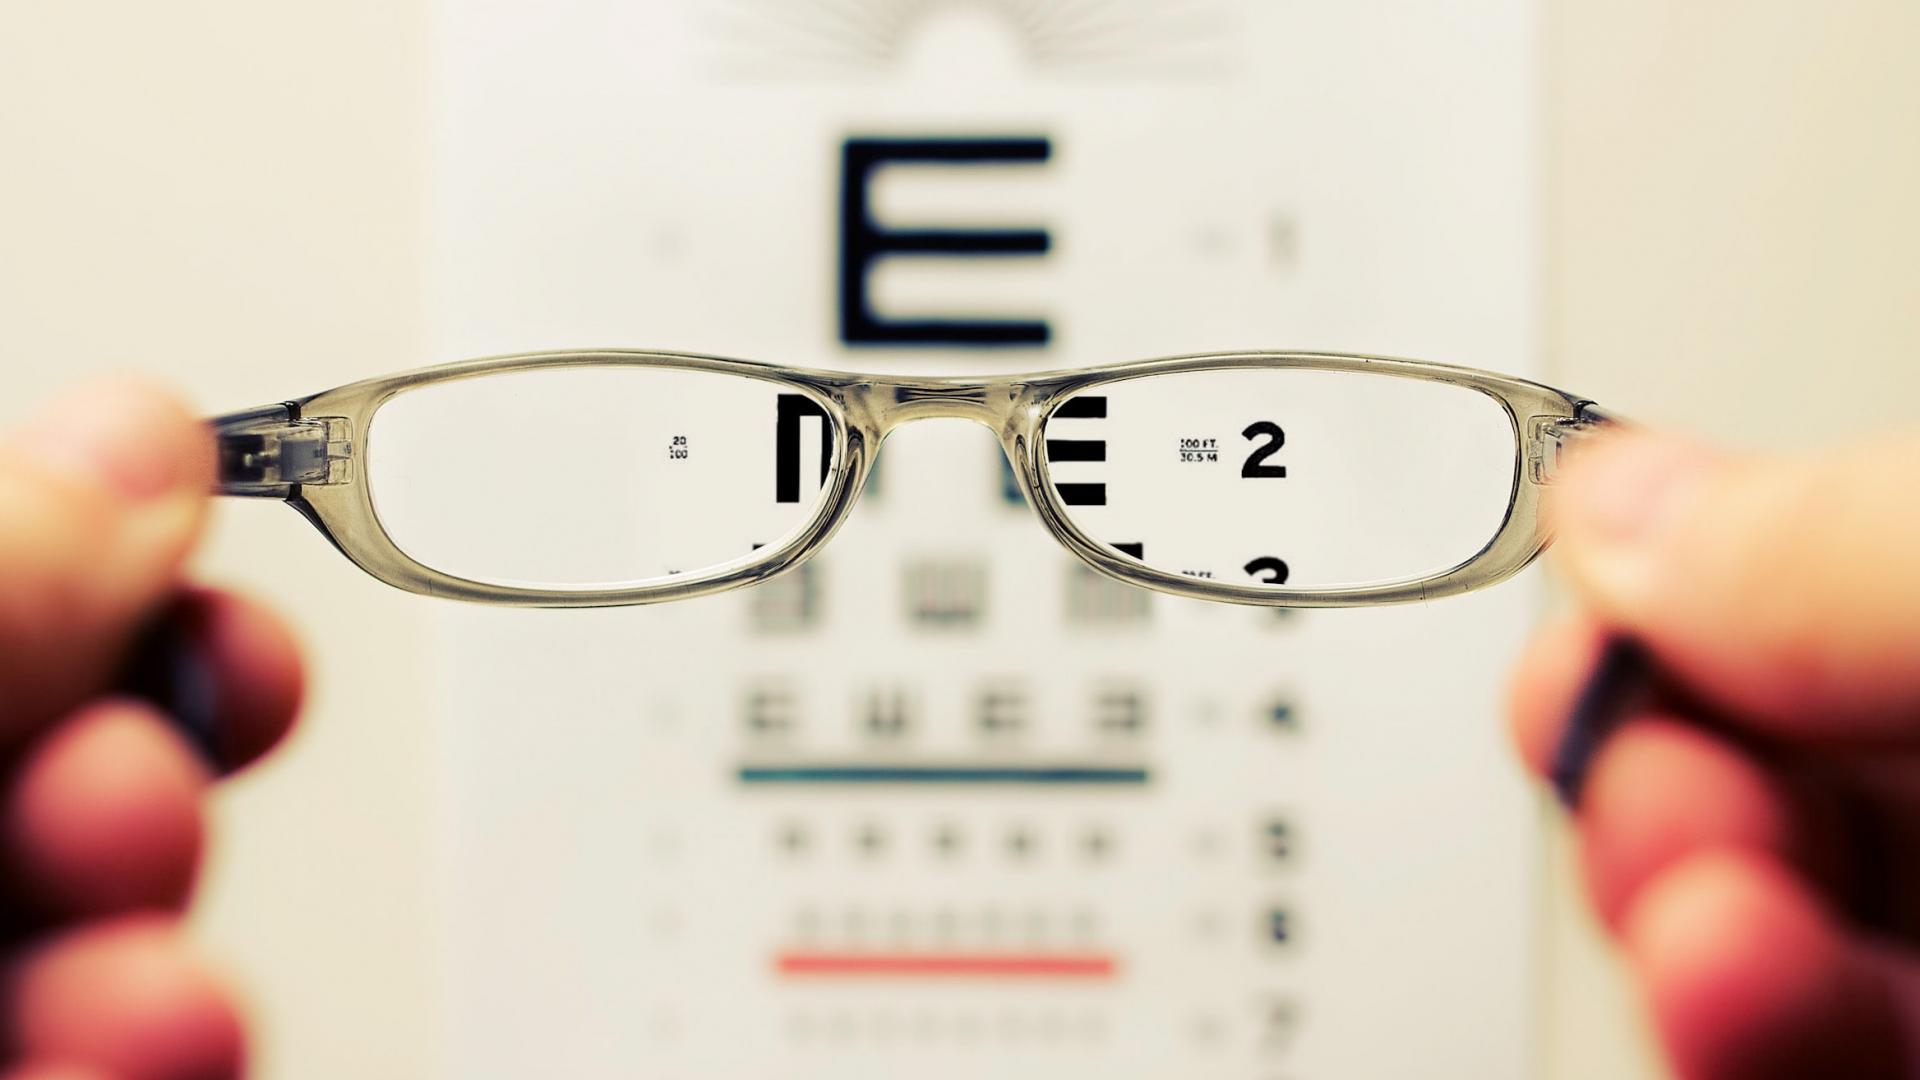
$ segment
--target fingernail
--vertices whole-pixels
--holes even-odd
[[[1582,534],[1583,539],[1604,544],[1634,544],[1654,533],[1684,505],[1688,489],[1710,460],[1698,447],[1670,438],[1642,435],[1612,437],[1576,461],[1571,481],[1559,507],[1560,519]]]
[[[1652,435],[1612,435],[1574,460],[1565,483],[1552,493],[1551,514],[1566,566],[1597,591],[1627,605],[1661,587],[1662,537],[1684,516],[1713,460],[1705,450],[1680,440]]]
[[[1641,644],[1624,636],[1608,640],[1568,715],[1549,770],[1549,778],[1564,808],[1577,810],[1593,761],[1606,741],[1648,693],[1652,676],[1652,660]]]
[[[16,440],[22,452],[57,470],[106,487],[131,500],[145,501],[167,494],[183,482],[187,464],[175,453],[153,451],[156,445],[172,447],[177,439],[155,439],[155,429],[180,423],[170,402],[156,391],[126,384],[105,384],[64,398],[34,418]]]
[[[189,602],[177,602],[167,605],[136,639],[119,683],[120,690],[151,702],[172,722],[178,732],[216,774],[223,769],[219,743],[219,681],[204,647],[195,610]]]

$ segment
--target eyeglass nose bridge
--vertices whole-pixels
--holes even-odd
[[[1004,441],[1023,430],[1024,414],[1031,410],[1027,385],[1021,382],[983,379],[870,379],[846,387],[848,411],[859,425],[882,438],[899,426],[920,419],[968,419],[986,426]]]

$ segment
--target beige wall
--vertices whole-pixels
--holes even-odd
[[[1566,381],[1640,416],[1758,445],[1797,444],[1847,433],[1854,425],[1910,422],[1907,402],[1920,386],[1920,204],[1919,83],[1911,62],[1920,8],[1907,0],[1616,0],[1601,4],[1551,0],[1550,11],[1550,353]]]
[[[133,366],[169,374],[209,409],[247,406],[420,358],[420,180],[423,126],[423,0],[345,0],[303,5],[184,0],[162,5],[76,0],[0,7],[0,388],[0,424],[56,384],[88,372]],[[1920,90],[1903,53],[1920,34],[1920,9],[1905,0],[1618,0],[1605,4],[1548,0],[1549,351],[1560,381],[1636,415],[1754,444],[1799,444],[1866,424],[1900,423],[1920,382],[1920,214],[1911,194],[1920,190]],[[258,994],[264,1077],[418,1077],[432,1073],[434,744],[417,672],[420,607],[395,593],[341,587],[355,573],[282,507],[224,506],[204,564],[296,612],[317,664],[312,708],[289,750],[221,795],[219,834],[196,925]],[[1552,886],[1547,1040],[1556,1078],[1628,1077],[1652,1071],[1633,1012],[1559,867]]]
[[[1820,5],[1792,0],[1550,0],[1548,26],[1549,358],[1556,379],[1632,415],[1752,446],[1792,446],[1846,435],[1857,426],[1909,425],[1920,384],[1920,183],[1920,83],[1911,64],[1911,44],[1920,37],[1920,7],[1907,0],[1848,0]],[[1555,843],[1546,1034],[1557,1080],[1606,1080],[1659,1073],[1630,996],[1574,894],[1570,853]]]
[[[251,406],[419,360],[423,4],[375,0],[290,4],[215,0],[0,3],[0,424],[9,423],[57,384],[94,372],[132,368],[166,375],[209,410]],[[262,1076],[278,1078],[412,1078],[432,1075],[430,832],[435,768],[412,642],[421,607],[388,590],[371,590],[286,507],[265,502],[222,506],[202,561],[210,576],[262,593],[296,616],[315,668],[311,706],[287,751],[226,787],[218,801],[218,833],[195,922],[206,941],[256,993]]]

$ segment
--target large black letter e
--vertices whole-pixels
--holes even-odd
[[[875,315],[867,293],[869,269],[880,259],[892,255],[1006,256],[1044,254],[1049,250],[1050,235],[1043,229],[886,229],[873,222],[868,189],[874,174],[888,163],[990,164],[1046,162],[1051,146],[1045,137],[985,138],[852,138],[844,141],[841,196],[840,327],[842,340],[848,345],[1039,346],[1048,343],[1051,329],[1044,320],[971,319],[890,319]]]

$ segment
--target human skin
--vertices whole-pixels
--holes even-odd
[[[1807,456],[1734,456],[1660,434],[1630,432],[1600,437],[1576,456],[1548,502],[1557,562],[1577,606],[1537,634],[1516,670],[1510,693],[1512,731],[1524,762],[1543,778],[1605,642],[1627,636],[1652,656],[1655,684],[1596,753],[1572,808],[1587,893],[1602,925],[1619,943],[1676,1075],[1692,1079],[1919,1076],[1911,1041],[1920,1017],[1920,639],[1920,438],[1908,436]]]
[[[0,443],[0,864],[0,910],[7,975],[0,993],[0,1075],[10,1080],[203,1080],[242,1075],[246,1057],[243,1009],[179,929],[204,843],[205,805],[211,783],[265,754],[292,724],[303,679],[293,639],[278,621],[250,600],[186,583],[182,565],[204,525],[214,468],[211,437],[189,410],[163,391],[131,380],[82,387]],[[205,675],[211,736],[196,747],[159,705],[121,692],[130,650],[164,611],[176,627],[173,646]]]

